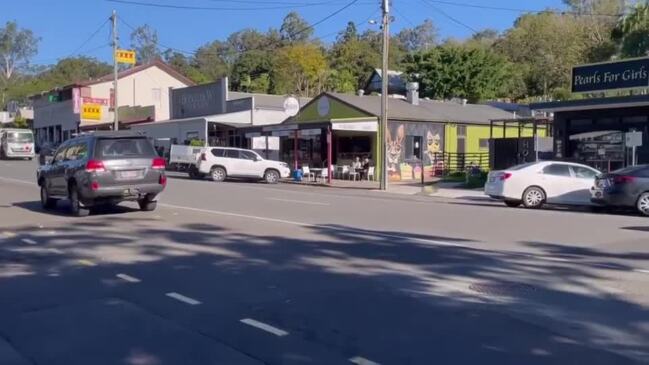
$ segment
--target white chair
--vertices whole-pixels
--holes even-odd
[[[350,172],[350,166],[346,165],[343,165],[341,168],[340,177],[341,179],[345,179],[345,178]]]
[[[357,177],[359,181],[360,179],[360,174],[356,169],[350,168],[349,173],[348,171],[348,176],[351,181],[353,179],[355,182],[357,179]]]
[[[373,181],[375,177],[375,167],[373,166],[369,166],[367,173],[367,180],[370,181],[370,177],[371,175],[371,180]]]
[[[311,179],[315,180],[316,176],[315,173],[311,172],[309,166],[303,166],[302,169],[303,174],[303,178],[307,179],[307,181],[311,181]]]

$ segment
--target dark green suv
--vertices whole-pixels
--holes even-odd
[[[54,154],[51,162],[41,165],[37,171],[37,180],[40,187],[41,202],[43,207],[47,209],[55,207],[57,200],[66,199],[70,201],[71,214],[78,216],[88,215],[90,207],[101,205],[114,205],[124,201],[137,201],[142,210],[151,211],[157,207],[156,196],[164,190],[167,180],[165,173],[165,160],[157,155],[151,142],[144,136],[128,132],[97,132],[79,136],[62,143]]]

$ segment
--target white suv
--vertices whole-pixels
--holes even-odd
[[[198,164],[199,173],[209,175],[213,181],[223,181],[228,177],[264,179],[268,183],[276,183],[282,178],[290,177],[290,170],[287,163],[264,159],[255,152],[250,150],[236,148],[216,147],[209,147],[204,150],[199,159]]]

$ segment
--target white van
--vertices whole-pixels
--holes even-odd
[[[35,152],[34,137],[32,131],[27,129],[6,128],[8,129],[0,129],[0,159],[13,158],[26,158],[30,160],[35,157]]]

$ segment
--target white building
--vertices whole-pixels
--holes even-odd
[[[57,144],[69,138],[75,133],[81,130],[111,129],[114,120],[113,107],[114,103],[113,88],[113,74],[96,79],[79,82],[43,93],[32,97],[34,112],[34,122],[33,127],[39,143],[49,142]],[[193,85],[193,82],[161,61],[154,62],[133,67],[118,74],[118,109],[121,128],[127,128],[132,124],[170,119],[170,89]],[[84,109],[91,112],[84,114]]]

